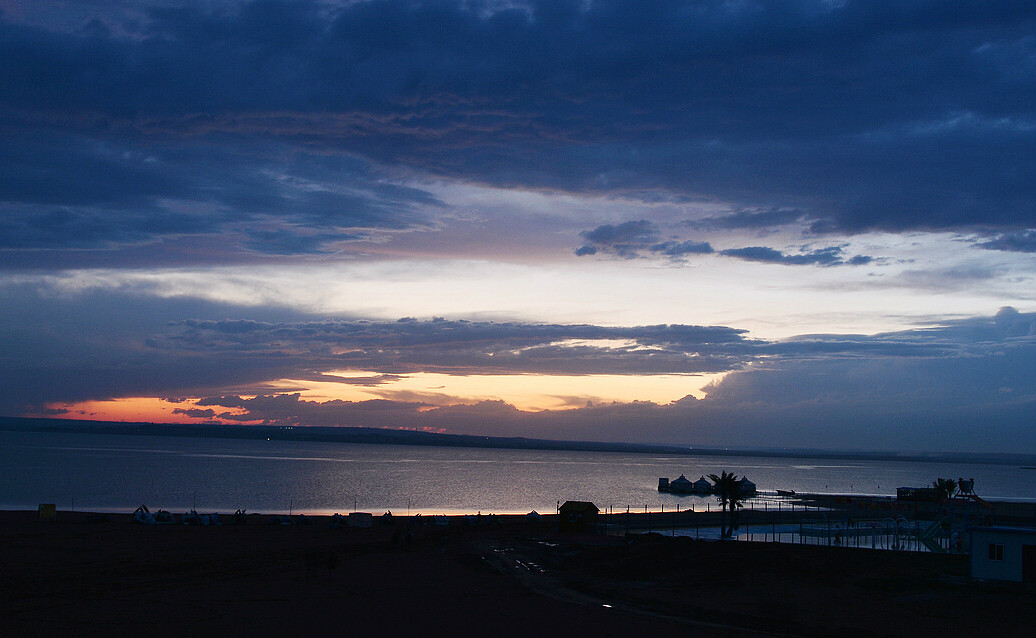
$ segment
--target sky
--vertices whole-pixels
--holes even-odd
[[[701,447],[1036,453],[1036,5],[1027,1],[838,0],[638,2],[466,0],[462,1],[0,0],[0,415],[191,423],[366,426],[481,435],[656,443]]]

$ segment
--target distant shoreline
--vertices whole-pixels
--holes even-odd
[[[687,456],[744,456],[790,458],[881,460],[915,462],[957,462],[1019,466],[1025,469],[1036,469],[1036,455],[996,453],[898,453],[883,451],[752,448],[729,449],[652,444],[559,440],[448,434],[347,426],[292,426],[193,424],[169,424],[142,422],[123,422],[0,416],[0,431],[52,433],[69,433],[106,434],[128,436],[153,436],[314,442],[480,448],[665,454]]]
[[[738,511],[744,526],[777,521],[794,522],[817,517],[821,512],[864,517],[903,515],[928,521],[949,509],[984,513],[1003,524],[1031,526],[1036,523],[1036,501],[985,500],[989,510],[983,510],[971,502],[953,500],[941,503],[898,500],[894,497],[853,494],[827,494],[801,493],[788,500],[784,509],[749,507]],[[599,514],[602,524],[627,523],[631,529],[658,528],[708,526],[719,527],[723,516],[717,504],[716,509],[704,510],[695,508],[641,511],[635,509],[608,512],[606,507]],[[529,517],[529,512],[483,510],[478,512],[434,508],[410,513],[394,512],[389,519],[397,523],[427,522],[441,517],[449,520],[451,525],[457,525],[476,517],[487,520],[497,516],[500,520],[520,521]],[[130,520],[133,510],[128,508],[88,508],[80,510],[57,508],[60,516],[109,518]],[[338,512],[302,510],[292,512],[276,510],[260,512],[249,511],[248,515],[267,520],[275,517],[302,516],[313,521],[328,521],[335,512],[348,517],[349,509]],[[35,514],[33,507],[0,507],[0,514]],[[538,520],[555,521],[557,512],[537,512]],[[383,512],[374,507],[361,510],[380,520]],[[216,511],[222,517],[230,517],[233,513],[229,511]],[[217,510],[200,508],[198,513],[211,513]],[[178,510],[173,513],[179,518],[183,512]]]

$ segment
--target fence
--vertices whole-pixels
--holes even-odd
[[[606,507],[601,513],[600,519],[604,533],[652,532],[709,539],[720,538],[719,528],[725,519],[737,525],[734,540],[795,543],[908,551],[964,552],[968,547],[967,531],[970,526],[993,524],[993,510],[978,508],[969,503],[953,503],[940,506],[926,506],[884,498],[863,498],[824,496],[805,501],[789,501],[760,498],[747,500],[735,516],[709,504],[688,509],[644,506],[639,509]],[[1036,507],[1033,503],[996,503],[996,517],[1003,522],[1031,519]]]

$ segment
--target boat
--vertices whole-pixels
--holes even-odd
[[[794,490],[781,490],[779,488],[776,492],[778,496],[783,496],[787,497],[794,496],[796,494]]]

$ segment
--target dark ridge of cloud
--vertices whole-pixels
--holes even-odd
[[[585,238],[595,243],[607,245],[639,244],[651,241],[657,236],[658,230],[651,221],[644,220],[626,222],[616,225],[603,225],[589,231],[585,231],[580,234]]]
[[[211,406],[235,408],[242,408],[246,406],[246,400],[238,396],[222,396],[218,397],[210,397],[202,398],[195,403],[200,406]]]
[[[769,247],[753,246],[749,247],[721,250],[719,254],[749,261],[790,265],[810,265],[831,266],[840,265],[845,263],[842,257],[843,251],[838,247],[828,247],[804,253],[789,255]]]
[[[805,221],[808,217],[802,210],[776,209],[768,210],[740,210],[730,214],[718,216],[712,216],[695,220],[689,220],[683,223],[693,228],[701,230],[763,229],[784,226]]]
[[[301,234],[295,231],[284,228],[279,228],[275,230],[249,230],[245,231],[249,239],[242,244],[244,248],[265,254],[276,255],[316,255],[331,252],[329,245],[344,242],[363,240],[369,237],[351,233],[329,233]]]
[[[660,231],[651,221],[641,220],[614,225],[603,225],[580,234],[589,243],[575,250],[576,256],[589,256],[601,254],[630,259],[652,254],[666,257],[679,264],[685,256],[718,254],[717,255],[755,262],[787,265],[850,266],[866,265],[876,260],[873,256],[859,255],[846,260],[842,248],[837,246],[826,247],[796,254],[788,254],[773,248],[760,246],[715,250],[709,242],[670,240],[653,244]]]
[[[48,158],[34,152],[29,140],[44,131],[73,132],[93,143],[134,140],[141,150],[160,140],[228,147],[260,139],[331,154],[347,151],[385,165],[406,166],[452,178],[510,186],[605,192],[667,192],[761,210],[799,210],[822,231],[1000,228],[1035,226],[1036,118],[1033,107],[1036,7],[1026,2],[991,0],[945,4],[919,0],[896,3],[799,1],[778,3],[670,2],[646,6],[557,0],[546,4],[361,2],[334,6],[312,2],[244,2],[233,5],[96,11],[106,24],[88,29],[72,28],[66,15],[44,20],[47,9],[33,9],[33,24],[21,24],[10,14],[0,19],[0,123],[29,133],[4,145],[23,160],[6,185],[21,205],[53,204],[46,166],[89,166],[71,150]],[[122,172],[68,185],[87,204],[116,190],[100,187],[133,174],[128,166]],[[165,177],[140,168],[142,183]],[[79,7],[74,18],[87,22],[89,11]],[[172,177],[198,174],[198,165]]]
[[[270,425],[302,425],[380,427],[399,427],[419,419],[423,411],[430,408],[430,404],[418,401],[394,401],[383,399],[375,399],[357,402],[340,400],[316,401],[302,399],[300,393],[286,394],[264,394],[248,399],[230,400],[226,397],[209,397],[200,399],[198,404],[231,407],[245,411],[241,413],[224,412],[216,415],[222,419],[244,422],[256,421]]]
[[[624,222],[617,225],[607,224],[599,226],[591,230],[580,232],[581,236],[590,243],[576,250],[576,256],[592,255],[601,252],[625,258],[634,258],[639,256],[638,252],[657,240],[659,231],[653,222],[646,220]]]
[[[216,412],[211,409],[201,409],[179,408],[175,408],[173,411],[174,414],[181,414],[192,418],[205,419],[209,419],[216,416]]]
[[[429,212],[441,210],[444,204],[424,190],[388,183],[387,174],[364,161],[340,155],[311,154],[277,145],[246,144],[239,147],[190,142],[171,143],[139,140],[96,141],[85,135],[29,131],[12,132],[0,148],[0,196],[4,213],[0,222],[0,249],[68,250],[115,249],[191,237],[220,236],[232,238],[222,243],[224,253],[253,251],[280,255],[321,253],[329,243],[368,238],[370,231],[397,231],[435,226]],[[210,260],[225,261],[224,255],[212,255]]]
[[[683,242],[669,241],[654,245],[650,247],[651,252],[661,254],[670,257],[678,258],[686,255],[699,254],[711,254],[715,252],[713,248],[709,242],[696,242],[688,240]]]
[[[459,374],[597,374],[700,373],[722,371],[739,367],[745,358],[766,344],[745,339],[742,331],[723,327],[666,325],[613,328],[585,325],[528,324],[455,321],[418,321],[411,319],[388,323],[331,321],[285,324],[238,321],[229,322],[189,320],[168,325],[163,336],[150,339],[150,346],[169,353],[198,353],[218,351],[290,361],[300,368],[308,363],[312,370],[352,368],[396,374],[427,372]],[[311,373],[295,378],[313,378]]]
[[[1005,251],[1012,252],[1036,253],[1036,229],[1029,229],[1027,230],[1010,233],[1004,233],[993,239],[976,244],[977,247],[989,250]]]

